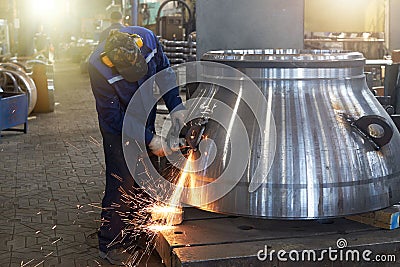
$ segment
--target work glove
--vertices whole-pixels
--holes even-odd
[[[149,148],[153,154],[159,157],[164,157],[164,156],[172,154],[172,152],[163,137],[156,135],[154,135],[151,141],[148,146],[149,146]]]
[[[180,148],[180,143],[184,143],[185,142],[179,139],[179,134],[182,129],[185,125],[185,120],[188,114],[188,110],[182,109],[184,110],[179,110],[171,113],[171,120],[172,124],[169,132],[167,137],[169,146],[170,146],[171,150],[175,152],[179,150]]]

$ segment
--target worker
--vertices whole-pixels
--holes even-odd
[[[99,42],[101,42],[105,40],[108,36],[110,31],[113,29],[121,29],[124,25],[122,24],[123,18],[123,16],[121,12],[119,11],[113,11],[110,15],[110,19],[111,25],[105,29],[101,32],[99,38]]]
[[[122,142],[122,131],[125,112],[132,97],[141,85],[152,76],[162,70],[169,70],[170,64],[168,59],[164,53],[158,39],[153,32],[145,28],[137,26],[124,26],[117,30],[111,30],[109,36],[95,48],[89,59],[88,70],[92,89],[95,99],[100,131],[102,135],[106,169],[106,181],[105,192],[102,202],[102,210],[101,214],[102,222],[98,233],[99,243],[99,253],[102,258],[108,260],[111,264],[122,265],[130,256],[130,252],[125,250],[125,241],[131,248],[136,240],[126,241],[128,237],[121,235],[121,231],[127,226],[119,214],[130,209],[121,200],[120,186],[128,193],[132,187],[137,186],[134,181],[134,170],[128,168],[124,158]],[[156,106],[153,106],[145,124],[133,121],[130,125],[144,133],[147,149],[153,154],[159,157],[172,153],[164,138],[156,134],[155,130]],[[177,86],[163,95],[163,99],[171,115],[172,122],[178,124],[173,127],[182,127],[186,112],[179,94],[179,89]],[[145,114],[145,105],[149,102],[144,99],[141,105],[134,107],[137,114]],[[169,80],[176,79],[174,72],[166,71]]]

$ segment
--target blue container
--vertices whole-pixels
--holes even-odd
[[[26,94],[16,93],[8,93],[0,92],[0,132],[4,130],[23,131],[25,134],[27,131],[28,104],[28,98]],[[12,128],[19,125],[23,125],[23,129],[19,128]]]

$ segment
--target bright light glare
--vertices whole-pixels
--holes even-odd
[[[157,233],[161,231],[165,231],[174,229],[174,226],[168,225],[164,225],[158,224],[156,225],[150,225],[148,228],[149,230]]]
[[[179,208],[170,206],[155,206],[150,209],[151,211],[152,212],[165,214],[172,213],[179,213],[181,210]]]
[[[51,15],[51,13],[55,11],[55,0],[33,0],[31,1],[32,5],[32,10],[35,15],[46,16]]]

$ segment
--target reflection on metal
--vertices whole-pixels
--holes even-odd
[[[2,62],[0,65],[0,87],[4,92],[13,93],[20,93],[22,92],[28,95],[28,115],[32,112],[36,104],[37,100],[37,91],[36,86],[34,82],[27,71],[26,67],[19,63],[11,62]]]
[[[303,219],[338,217],[384,208],[400,201],[400,135],[394,123],[367,87],[363,71],[365,60],[361,53],[354,52],[285,49],[287,50],[236,50],[208,52],[203,56],[203,60],[223,63],[239,69],[251,78],[259,87],[266,98],[272,99],[271,109],[276,125],[276,151],[271,168],[260,187],[253,192],[249,188],[254,170],[258,165],[267,166],[263,159],[271,159],[263,154],[269,152],[259,149],[261,140],[268,139],[268,131],[259,128],[249,107],[241,101],[239,96],[224,88],[215,85],[201,84],[193,98],[198,97],[202,102],[206,97],[222,101],[234,110],[238,102],[237,113],[245,125],[250,142],[251,150],[250,155],[242,155],[248,162],[247,169],[238,184],[222,198],[201,208],[206,210],[224,213],[270,218]],[[217,180],[230,160],[229,134],[216,122],[210,119],[203,134],[215,142],[217,149],[216,159],[207,168],[192,177],[206,177],[208,181]],[[197,179],[198,186],[204,184],[204,179]],[[193,106],[198,108],[202,103]]]

